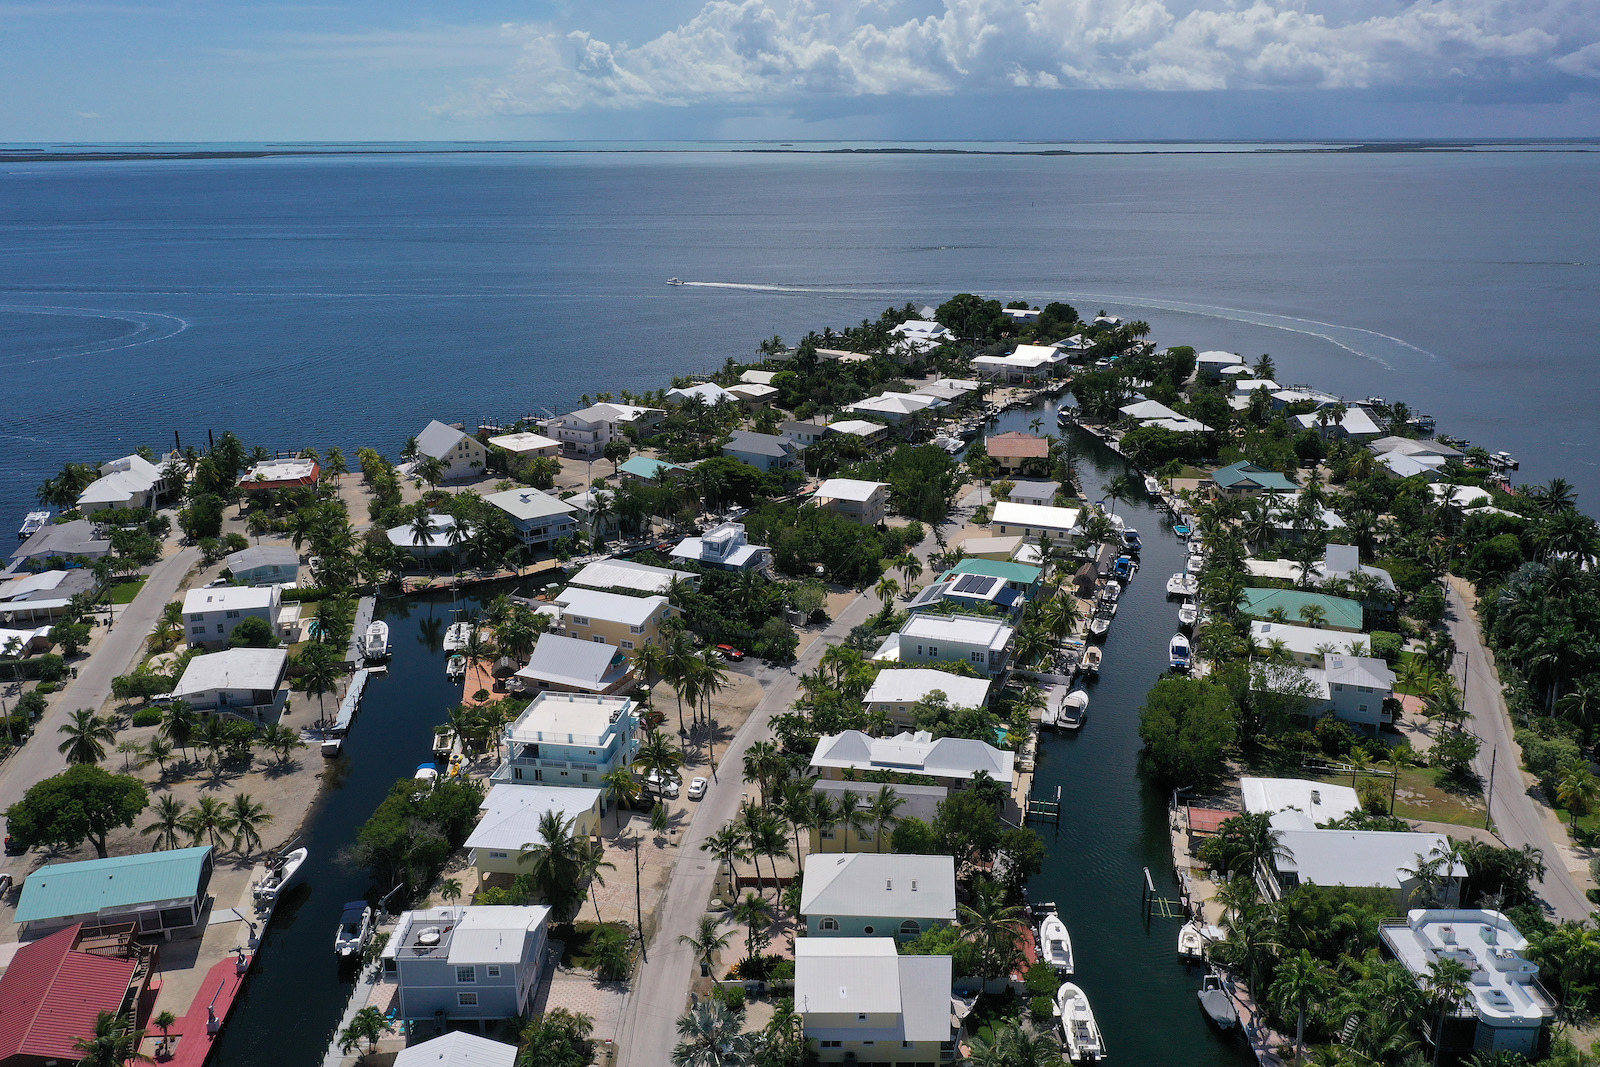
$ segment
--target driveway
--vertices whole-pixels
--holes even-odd
[[[1522,771],[1520,750],[1513,740],[1511,723],[1492,655],[1482,641],[1479,627],[1456,578],[1447,583],[1447,625],[1459,651],[1467,656],[1465,703],[1469,727],[1483,742],[1474,767],[1487,786],[1493,767],[1493,783],[1489,809],[1497,835],[1504,845],[1517,849],[1529,844],[1542,852],[1548,871],[1538,890],[1547,912],[1557,919],[1586,920],[1594,909],[1583,894],[1583,862],[1566,843],[1566,836],[1553,812],[1528,794],[1533,779]]]
[[[166,604],[173,598],[186,574],[201,557],[198,548],[185,548],[155,566],[131,605],[117,608],[111,630],[99,633],[98,644],[87,658],[76,663],[77,674],[51,700],[50,708],[37,725],[36,733],[17,754],[0,765],[0,812],[19,800],[31,786],[66,769],[65,756],[58,751],[59,729],[78,708],[98,710],[110,698],[112,678],[127,673],[137,663],[147,637],[151,634]],[[28,857],[11,857],[3,869],[16,868],[16,875],[29,866]]]

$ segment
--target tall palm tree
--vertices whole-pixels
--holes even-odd
[[[695,935],[679,935],[678,942],[690,946],[700,964],[701,977],[711,976],[715,954],[728,946],[729,936],[721,932],[720,923],[713,915],[707,914],[700,917]]]
[[[273,814],[267,810],[264,804],[253,801],[249,794],[241,793],[234,795],[228,807],[227,817],[231,825],[233,851],[247,857],[261,846],[259,828],[273,819]]]
[[[868,802],[865,812],[866,817],[873,823],[875,831],[875,851],[881,853],[885,829],[891,829],[900,822],[896,813],[906,802],[905,798],[899,796],[890,785],[881,785],[879,790]]]
[[[677,694],[680,737],[688,734],[683,719],[683,703],[686,693],[697,690],[693,683],[698,655],[691,638],[687,632],[678,629],[667,640],[664,657],[663,675]]]
[[[733,908],[733,917],[747,928],[746,948],[748,958],[752,958],[756,955],[757,931],[770,923],[773,917],[772,907],[765,901],[764,897],[751,890]]]
[[[870,823],[870,819],[862,808],[862,796],[852,790],[846,790],[841,793],[837,803],[838,822],[846,836],[846,846],[845,851],[849,851],[848,844],[850,832],[854,832],[858,837],[864,835]]]
[[[220,851],[223,837],[231,832],[232,826],[228,808],[217,797],[201,797],[194,807],[184,817],[183,830],[190,835],[191,844],[197,845],[208,839],[212,846]]]
[[[180,834],[186,832],[186,818],[188,809],[185,803],[168,794],[158,798],[154,808],[155,819],[142,829],[141,833],[154,836],[154,850],[176,849],[180,847]]]
[[[1287,958],[1280,964],[1270,993],[1281,1009],[1292,1005],[1296,1012],[1296,1062],[1298,1066],[1304,1051],[1304,1027],[1308,1004],[1326,995],[1329,987],[1329,975],[1326,967],[1314,958],[1308,950],[1302,948],[1298,955]]]
[[[187,701],[175,699],[167,707],[162,715],[161,731],[168,741],[183,750],[187,760],[187,751],[193,734],[196,718],[193,708]]]
[[[727,868],[730,887],[734,884],[737,875],[735,863],[749,857],[745,844],[745,834],[735,823],[730,822],[720,829],[710,834],[700,846],[701,850],[715,855],[720,863]]]
[[[100,717],[92,709],[80,709],[72,713],[68,722],[59,727],[59,733],[66,737],[58,746],[58,751],[66,755],[68,765],[97,764],[106,757],[106,745],[115,741],[115,730],[110,719]]]
[[[669,739],[658,730],[652,730],[648,734],[635,755],[635,762],[643,767],[661,783],[675,774],[684,762],[682,753],[674,747]]]
[[[582,899],[581,881],[584,867],[583,843],[573,835],[574,820],[564,817],[559,812],[551,811],[541,816],[538,826],[538,840],[524,843],[519,861],[531,865],[530,876],[557,921],[570,921]]]
[[[592,887],[605,887],[605,882],[602,872],[607,869],[615,870],[615,865],[604,858],[604,849],[593,840],[585,840],[580,843],[578,856],[581,873],[591,887],[589,894],[595,910],[597,924],[603,926],[604,922],[598,904],[598,895]]]
[[[995,979],[1008,972],[1017,954],[1016,940],[1023,914],[1021,908],[1006,904],[1004,887],[989,879],[980,879],[974,883],[972,904],[958,904],[963,936],[978,948],[980,959],[980,977]]]
[[[1588,769],[1588,761],[1581,757],[1574,757],[1560,766],[1556,789],[1557,799],[1570,810],[1571,824],[1575,827],[1579,815],[1591,810],[1600,794],[1600,780]]]
[[[876,595],[883,604],[883,612],[887,617],[893,601],[901,590],[900,584],[890,576],[884,575],[878,581],[874,589]]]
[[[895,569],[900,570],[903,587],[908,590],[924,571],[923,563],[914,553],[908,550],[895,561]]]
[[[702,704],[702,718],[709,723],[712,697],[727,687],[729,674],[726,664],[721,655],[710,648],[702,650],[694,667],[696,696]]]
[[[753,782],[758,785],[763,805],[768,804],[768,797],[774,784],[773,774],[775,767],[781,769],[787,766],[776,744],[768,740],[753,742],[746,751],[743,760],[744,778],[746,782]]]
[[[324,697],[337,687],[340,669],[331,655],[312,653],[312,649],[320,646],[311,646],[297,657],[300,670],[300,688],[309,695],[317,697],[319,712],[318,724],[326,724]]]
[[[671,1053],[673,1067],[740,1067],[750,1062],[753,1049],[753,1036],[739,1032],[743,1022],[743,1012],[730,1010],[722,1001],[708,998],[697,1004],[677,1021],[680,1040]]]
[[[620,829],[620,814],[624,805],[631,806],[639,797],[642,791],[639,781],[628,767],[618,767],[602,777],[606,792],[613,806],[617,828]]]
[[[1433,1061],[1435,1067],[1439,1064],[1445,1018],[1463,1002],[1468,995],[1472,973],[1466,965],[1454,958],[1442,957],[1429,964],[1426,982],[1429,997],[1437,1013]]]

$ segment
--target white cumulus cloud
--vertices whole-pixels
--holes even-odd
[[[1430,86],[1553,76],[1600,78],[1600,10],[1587,0],[942,0],[942,9],[919,16],[900,12],[896,0],[709,0],[689,21],[639,44],[601,41],[587,32],[545,25],[503,27],[501,33],[521,43],[516,62],[502,77],[465,85],[443,109],[459,113],[550,113],[588,108],[761,102],[822,96],[924,95],[993,90],[1094,88],[1176,90],[1303,88],[1354,89],[1403,85]]]

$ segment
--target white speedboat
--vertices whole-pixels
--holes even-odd
[[[1212,943],[1220,940],[1225,936],[1220,927],[1197,920],[1191,920],[1180,928],[1177,943],[1178,957],[1191,962],[1204,962],[1206,951]]]
[[[363,646],[363,653],[366,660],[375,661],[387,658],[390,653],[390,630],[388,624],[382,621],[374,621],[368,628],[365,635]]]
[[[1229,994],[1223,987],[1220,977],[1215,974],[1207,974],[1203,981],[1203,985],[1197,994],[1200,1005],[1210,1019],[1219,1029],[1228,1030],[1237,1025],[1239,1020],[1237,1010]]]
[[[1100,599],[1107,603],[1114,603],[1119,600],[1122,589],[1121,585],[1115,582],[1107,582],[1101,589],[1099,595]]]
[[[1097,646],[1087,646],[1084,651],[1080,665],[1082,670],[1085,674],[1093,676],[1098,675],[1103,658],[1103,650]]]
[[[1087,998],[1082,989],[1072,983],[1065,983],[1058,989],[1055,1000],[1055,1013],[1059,1016],[1068,1059],[1075,1063],[1093,1063],[1105,1058],[1106,1052],[1102,1036]]]
[[[1038,928],[1038,941],[1041,960],[1049,964],[1058,974],[1069,975],[1074,971],[1073,951],[1070,936],[1064,923],[1053,909],[1042,919]]]
[[[346,903],[343,909],[334,945],[337,956],[342,960],[359,960],[372,936],[373,930],[373,911],[364,899]]]
[[[1187,671],[1190,667],[1191,647],[1188,639],[1181,634],[1175,634],[1169,645],[1169,665],[1172,670]]]
[[[1182,573],[1176,573],[1169,580],[1166,587],[1168,595],[1174,596],[1193,597],[1198,591],[1198,581],[1192,574]]]
[[[685,284],[684,282],[676,277],[670,277],[666,283],[670,286],[680,286]]]
[[[252,887],[253,899],[258,908],[270,908],[288,890],[296,884],[308,855],[308,848],[300,847],[289,852],[281,854],[268,861],[265,876]]]
[[[1111,623],[1111,615],[1096,613],[1091,619],[1088,625],[1088,631],[1091,636],[1102,636],[1109,631]]]
[[[1073,730],[1081,728],[1086,718],[1089,699],[1088,693],[1081,689],[1074,689],[1065,696],[1061,703],[1058,721],[1059,728]]]
[[[1146,492],[1153,496],[1161,496],[1161,487],[1159,481],[1153,476],[1144,476],[1144,485]]]
[[[457,653],[448,658],[446,670],[447,678],[451,680],[458,680],[464,677],[467,667],[466,657]]]
[[[465,647],[473,633],[474,627],[471,623],[462,621],[454,623],[449,627],[443,640],[442,647],[445,652],[455,652]]]
[[[1178,615],[1180,627],[1191,630],[1198,618],[1198,608],[1194,601],[1186,600],[1180,607]]]
[[[1142,548],[1142,542],[1137,529],[1127,528],[1122,531],[1121,535],[1124,548],[1131,552],[1139,552]]]

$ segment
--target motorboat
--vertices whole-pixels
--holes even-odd
[[[1113,576],[1120,581],[1130,581],[1137,566],[1130,556],[1122,555],[1117,558],[1113,565]]]
[[[932,443],[951,455],[958,453],[964,447],[965,443],[960,437],[941,431],[932,438]]]
[[[356,900],[344,904],[334,946],[337,956],[343,961],[360,958],[372,938],[373,930],[373,911],[365,900]]]
[[[1519,470],[1519,463],[1508,451],[1498,451],[1490,455],[1491,465],[1498,469]]]
[[[1367,406],[1381,407],[1387,405],[1386,399],[1380,396],[1368,396],[1362,403]]]
[[[1176,573],[1169,580],[1166,587],[1168,595],[1173,596],[1191,597],[1195,596],[1198,590],[1198,582],[1194,575],[1187,573]]]
[[[1169,645],[1169,667],[1174,670],[1187,671],[1190,667],[1191,647],[1188,639],[1181,634],[1175,634]]]
[[[1057,724],[1062,729],[1075,730],[1081,728],[1086,718],[1089,701],[1089,694],[1081,689],[1074,689],[1065,696],[1061,703]]]
[[[1122,589],[1120,585],[1114,582],[1108,582],[1101,589],[1099,595],[1099,599],[1107,603],[1115,603],[1119,600]]]
[[[1050,910],[1040,922],[1037,932],[1041,960],[1047,963],[1060,975],[1071,975],[1074,970],[1073,952],[1070,936],[1064,923],[1055,910]]]
[[[1180,628],[1192,629],[1197,621],[1199,612],[1196,603],[1191,600],[1186,600],[1180,607],[1178,615]]]
[[[1124,548],[1131,552],[1139,552],[1142,548],[1142,543],[1138,531],[1129,527],[1121,532],[1122,539]]]
[[[1173,525],[1173,533],[1181,540],[1187,540],[1193,530],[1189,525],[1180,522]]]
[[[1420,414],[1412,417],[1409,421],[1410,426],[1422,432],[1432,432],[1436,427],[1436,420],[1432,415],[1426,414]]]
[[[1214,973],[1205,975],[1202,986],[1197,995],[1200,1004],[1205,1013],[1218,1028],[1225,1030],[1231,1029],[1238,1024],[1238,1012],[1220,977]]]
[[[465,647],[471,638],[475,627],[471,622],[459,621],[449,627],[443,640],[442,647],[444,652],[456,652]]]
[[[36,511],[27,513],[19,531],[19,541],[25,541],[49,525],[51,516],[49,511]]]
[[[681,286],[685,284],[683,281],[676,277],[671,277],[665,282],[670,286]]]
[[[1084,651],[1080,664],[1081,669],[1085,674],[1093,676],[1098,675],[1103,657],[1103,650],[1097,646],[1088,646]]]
[[[387,623],[380,620],[372,623],[367,629],[363,644],[363,654],[366,660],[371,661],[386,659],[390,653],[390,631]]]
[[[1111,614],[1097,612],[1089,621],[1088,631],[1091,636],[1102,636],[1108,632],[1111,624]]]
[[[1055,1013],[1059,1016],[1068,1059],[1075,1063],[1095,1063],[1107,1057],[1104,1042],[1088,1000],[1082,989],[1072,983],[1064,983],[1057,991],[1055,999]]]
[[[1221,928],[1213,924],[1204,923],[1197,919],[1184,924],[1180,929],[1177,941],[1177,950],[1179,958],[1192,962],[1203,962],[1207,950],[1211,944],[1222,939],[1225,935]]]
[[[308,855],[308,848],[302,847],[277,855],[267,863],[265,876],[252,887],[253,899],[258,908],[267,908],[275,904],[282,895],[296,884]]]
[[[336,758],[340,756],[342,752],[342,738],[338,737],[329,737],[323,739],[320,744],[320,751],[324,758]]]
[[[1148,475],[1144,477],[1144,485],[1146,492],[1153,496],[1161,496],[1161,490],[1160,482],[1153,476]]]
[[[447,679],[458,680],[465,676],[467,665],[466,657],[459,652],[450,656],[447,662],[446,669]]]

